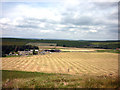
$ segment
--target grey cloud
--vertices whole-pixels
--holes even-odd
[[[96,8],[103,9],[108,9],[118,6],[118,2],[95,2],[93,3]]]
[[[18,25],[15,27],[24,28],[40,28],[38,26],[32,25]]]
[[[83,16],[76,19],[75,19],[72,17],[65,16],[62,20],[61,24],[62,23],[63,24],[67,24],[80,25],[91,25],[93,23],[93,19],[90,17]]]
[[[117,34],[117,24],[112,22],[113,18],[115,21],[117,18],[117,12],[112,13],[112,11],[110,10],[114,10],[116,6],[116,3],[87,3],[86,1],[86,4],[79,5],[74,8],[66,8],[62,11],[60,11],[60,15],[62,16],[61,22],[59,22],[49,19],[45,18],[41,19],[34,17],[35,18],[30,18],[24,17],[24,20],[20,22],[19,21],[19,25],[15,25],[14,28],[10,28],[6,29],[5,33],[3,34],[7,33],[7,30],[11,30],[13,37],[15,34],[15,37],[17,32],[18,36],[27,37],[31,37],[31,36],[35,37],[44,38],[53,38],[76,39],[107,39],[116,38],[116,36],[113,36]],[[96,32],[89,32],[85,33],[85,32],[90,30],[89,26],[98,27],[104,26],[106,27],[99,29],[95,29],[98,31]],[[52,33],[48,33],[50,32],[45,33],[41,33],[40,30],[53,30],[56,32]],[[45,27],[41,27],[38,25],[42,23],[45,23]],[[68,27],[60,27],[56,25],[65,25]],[[76,18],[73,16],[77,13],[78,14]],[[25,33],[24,35],[22,35],[23,31]],[[85,27],[79,27],[81,26],[87,26]],[[109,12],[108,14],[105,12]],[[58,30],[55,28],[59,28]],[[114,9],[111,9],[112,7]],[[27,34],[26,36],[26,32]],[[89,15],[90,14],[92,15]],[[74,30],[71,30],[72,29]],[[75,32],[77,33],[74,33]]]

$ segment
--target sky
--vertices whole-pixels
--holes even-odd
[[[29,38],[48,39],[60,39],[79,40],[117,40],[118,38],[118,2],[107,2],[109,1],[103,2],[87,2],[79,0],[66,0],[52,1],[46,0],[45,2],[39,1],[41,2],[1,2],[2,6],[2,14],[0,14],[0,26],[2,29],[0,30],[2,33],[2,37],[6,37],[23,38]]]

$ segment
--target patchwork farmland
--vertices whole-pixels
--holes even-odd
[[[54,53],[43,55],[37,55],[26,57],[28,56],[18,57],[8,57],[2,58],[2,70],[10,70],[27,71],[37,72],[52,73],[56,73],[73,74],[82,75],[86,74],[93,75],[110,75],[112,76],[117,75],[118,71],[118,54],[114,53],[107,53],[89,52],[61,52],[59,53]]]

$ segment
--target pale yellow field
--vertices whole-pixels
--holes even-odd
[[[106,50],[104,49],[99,49],[95,48],[97,49],[93,48],[78,48],[68,47],[66,48],[60,48],[61,52],[62,51],[75,52],[93,52],[97,50]]]
[[[92,49],[72,49],[69,48],[65,49],[61,49],[59,50],[63,51],[76,52],[80,52],[80,51],[84,52],[88,51],[87,52],[91,51],[89,52],[94,51],[96,50]]]
[[[56,46],[39,46],[38,45],[39,49],[53,49],[54,48],[59,49],[64,48],[62,49],[67,48],[69,47]]]
[[[85,74],[98,75],[117,75],[118,71],[118,54],[112,53],[101,53],[93,52],[95,53],[85,52],[62,52],[58,53],[54,53],[43,55],[38,55],[27,57],[26,56],[22,57],[16,57],[2,58],[2,69],[5,70],[12,70],[29,71],[44,72],[55,73],[59,73],[76,74],[81,75]]]

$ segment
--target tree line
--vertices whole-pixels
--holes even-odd
[[[8,54],[11,52],[24,51],[29,51],[30,49],[34,49],[32,50],[37,49],[39,48],[37,46],[25,45],[2,45],[2,57],[5,57],[7,53]]]

